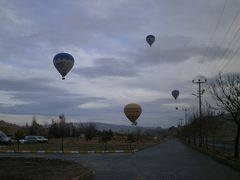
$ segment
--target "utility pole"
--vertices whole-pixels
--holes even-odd
[[[63,141],[65,128],[65,124],[66,120],[64,114],[63,114],[59,116],[60,122],[61,137],[61,145],[62,153],[64,153],[64,145]]]
[[[205,91],[204,88],[202,91],[201,88],[201,84],[206,83],[207,83],[207,79],[206,79],[203,81],[202,82],[199,78],[197,81],[193,80],[192,81],[193,84],[198,84],[198,92],[196,96],[196,94],[192,94],[195,96],[199,98],[199,126],[200,142],[200,147],[202,147],[202,140],[203,142],[202,135],[202,111],[201,107],[202,103],[201,102],[201,98]]]
[[[184,118],[185,122],[185,126],[187,123],[187,111],[191,110],[188,108],[182,108],[183,111],[185,111],[185,120]]]

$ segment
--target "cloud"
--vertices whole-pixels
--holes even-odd
[[[52,83],[50,79],[32,78],[30,79],[15,80],[13,79],[0,79],[0,83],[3,85],[0,88],[0,90],[9,91],[27,92],[49,92],[49,91],[53,92],[60,89],[52,87],[46,84]]]
[[[206,46],[199,44],[192,44],[191,38],[180,36],[174,36],[172,37],[167,37],[157,40],[160,42],[162,42],[160,46],[154,46],[154,45],[150,48],[139,49],[134,52],[127,52],[122,54],[127,54],[126,58],[133,59],[137,65],[143,65],[152,66],[158,64],[178,64],[190,60],[204,62],[209,61],[213,61],[219,59],[226,58],[226,53],[233,54],[237,54],[233,50],[226,48],[215,46],[207,48]]]
[[[208,52],[206,47],[202,45],[195,45],[190,43],[192,40],[189,38],[182,36],[170,36],[157,40],[164,43],[161,47],[156,47],[154,46],[142,49],[138,49],[134,51],[128,51],[117,54],[117,57],[113,58],[109,58],[107,57],[103,58],[93,59],[91,66],[80,67],[72,71],[82,76],[89,78],[112,77],[135,77],[147,72],[146,67],[153,67],[157,65],[166,64],[179,64],[188,61],[195,61],[201,63],[205,63],[208,61],[213,61],[217,59],[223,59],[226,52],[232,54],[237,53],[229,49],[218,47],[209,47]]]
[[[103,108],[111,106],[110,105],[106,103],[100,102],[88,102],[90,103],[86,103],[79,106],[81,108],[92,109]]]
[[[191,93],[196,90],[190,81],[198,74],[206,74],[205,69],[211,64],[210,70],[214,75],[219,69],[214,65],[227,60],[228,56],[224,57],[225,52],[231,55],[235,55],[237,49],[227,46],[228,42],[220,43],[227,28],[238,9],[240,1],[236,0],[227,3],[226,10],[207,53],[206,52],[209,40],[224,2],[220,1],[197,0],[193,1],[185,0],[180,1],[132,0],[123,0],[111,1],[107,0],[95,1],[76,1],[54,0],[47,2],[22,0],[21,2],[17,0],[8,1],[2,0],[0,4],[0,65],[1,73],[0,84],[1,112],[12,114],[41,114],[46,116],[50,114],[55,115],[60,113],[90,120],[101,120],[115,123],[120,122],[126,123],[122,111],[123,106],[130,101],[141,103],[144,108],[144,113],[140,119],[140,123],[147,126],[167,124],[171,125],[176,124],[182,113],[171,108],[177,103],[171,98],[171,90],[176,89],[181,91],[180,98],[177,102],[183,105],[187,103],[191,104]],[[60,52],[67,52],[73,55],[75,59],[73,70],[69,73],[65,82],[60,81],[60,76],[53,66],[52,60],[55,54]],[[150,48],[144,38],[149,34],[153,34],[157,37],[154,45]],[[227,71],[238,71],[239,63],[235,62]],[[226,40],[231,40],[231,36],[238,27],[239,23],[235,24]]]
[[[134,64],[123,59],[105,58],[101,58],[103,59],[95,59],[94,62],[94,66],[90,67],[85,67],[79,68],[74,70],[74,72],[80,75],[91,78],[96,78],[104,76],[123,77],[133,77],[138,76],[138,71],[135,64]]]
[[[71,93],[66,90],[54,87],[50,85],[52,81],[47,79],[37,79],[15,80],[5,80],[1,79],[0,82],[2,85],[0,88],[1,91],[5,92],[5,97],[6,94],[11,96],[9,99],[13,101],[17,101],[18,103],[13,104],[11,108],[7,107],[4,103],[1,107],[1,113],[24,114],[36,114],[49,115],[53,115],[57,113],[65,112],[73,114],[78,114],[85,113],[78,107],[82,104],[102,100],[105,98],[93,97],[89,97],[79,94]],[[3,96],[4,97],[3,93],[1,93]]]

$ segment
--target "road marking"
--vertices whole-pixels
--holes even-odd
[[[1,150],[0,153],[29,153],[46,154],[99,154],[116,153],[134,153],[138,151],[139,150],[115,150],[99,151],[62,151],[64,152],[60,151],[53,151],[37,150],[33,151],[27,150],[13,151],[15,150]]]

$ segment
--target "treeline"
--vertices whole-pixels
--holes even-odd
[[[232,150],[234,154],[234,157],[239,158],[239,147],[240,125],[240,74],[229,74],[225,75],[219,74],[211,84],[209,84],[207,91],[210,93],[216,104],[214,107],[210,105],[206,102],[205,107],[204,105],[202,116],[197,112],[193,110],[188,121],[184,125],[180,127],[180,135],[187,143],[202,147],[207,149],[211,147],[214,151],[218,148],[224,150]]]
[[[52,119],[52,124],[50,125],[42,125],[38,124],[36,119],[37,118],[33,117],[30,127],[27,123],[25,127],[18,128],[14,135],[15,140],[16,139],[21,139],[28,135],[39,135],[44,136],[48,138],[55,138],[78,137],[83,138],[87,141],[91,140],[95,137],[99,137],[100,142],[101,141],[110,141],[114,134],[111,130],[105,130],[101,131],[97,130],[96,125],[93,123],[67,123],[64,115],[60,115],[58,120],[57,118],[57,120]]]
[[[137,128],[135,132],[119,133],[115,133],[111,131],[113,130],[97,130],[96,125],[95,123],[67,123],[64,115],[60,115],[58,119],[54,120],[53,118],[51,125],[39,125],[35,117],[33,117],[31,125],[26,124],[26,126],[17,128],[13,137],[13,138],[17,140],[22,139],[26,136],[29,135],[39,135],[44,136],[50,139],[59,138],[61,139],[71,137],[75,137],[79,138],[84,139],[87,141],[91,141],[92,139],[96,139],[100,142],[105,143],[105,150],[106,148],[106,142],[111,141],[114,136],[115,136],[129,143],[137,142],[138,141],[143,138],[144,139],[152,138],[157,135],[161,135],[165,134],[165,136],[167,136],[165,132],[166,131],[156,129],[156,132],[142,132],[140,128]]]
[[[230,119],[229,121],[229,114],[225,114],[224,112],[220,112],[216,113],[212,110],[210,106],[209,105],[205,107],[208,107],[207,111],[204,111],[203,114],[201,121],[199,120],[199,116],[197,112],[192,112],[192,114],[188,120],[185,125],[180,128],[180,133],[182,138],[184,138],[187,143],[195,145],[195,146],[204,147],[208,149],[211,148],[215,151],[217,149],[216,146],[220,149],[224,150],[226,143],[227,143],[231,144],[234,148],[234,143],[232,143],[235,135],[236,128],[234,124]]]
[[[64,115],[61,115],[57,118],[52,120],[51,124],[42,124],[44,125],[38,123],[36,117],[33,117],[30,126],[27,122],[25,126],[19,126],[15,124],[11,124],[0,120],[1,127],[0,125],[0,130],[1,130],[14,140],[20,140],[25,138],[25,136],[36,135],[43,136],[51,140],[58,139],[71,138],[83,139],[87,141],[96,140],[103,143],[107,143],[109,141],[114,140],[128,143],[132,143],[136,142],[153,140],[155,138],[159,139],[160,138],[166,138],[172,133],[166,129],[163,129],[158,127],[155,129],[151,129],[146,131],[139,127],[134,130],[118,132],[114,132],[111,130],[97,130],[96,123],[72,123],[66,122],[66,119]]]

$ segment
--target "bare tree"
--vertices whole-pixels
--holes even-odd
[[[85,123],[87,124],[83,124],[82,126],[85,136],[85,140],[87,141],[92,140],[92,138],[96,136],[97,132],[96,125],[95,123]]]
[[[106,130],[101,131],[103,132],[99,132],[100,137],[100,141],[104,143],[104,149],[106,152],[107,148],[107,142],[110,141],[111,141],[111,140],[114,135],[112,131],[110,130],[106,131]]]
[[[238,158],[239,156],[239,145],[240,125],[240,74],[231,74],[225,75],[219,74],[216,78],[214,83],[210,84],[210,92],[217,101],[217,105],[220,110],[223,110],[227,112],[231,115],[233,121],[235,122],[237,129],[235,137],[234,157]]]

